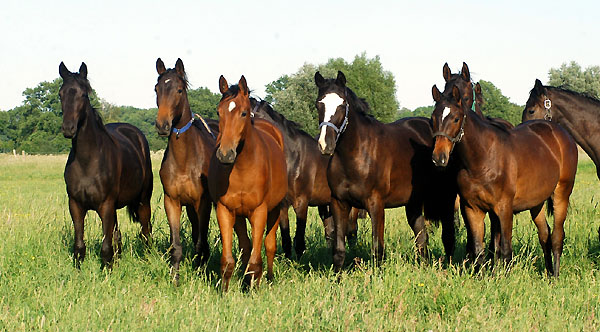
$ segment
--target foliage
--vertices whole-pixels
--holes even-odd
[[[480,80],[479,82],[482,88],[484,103],[482,107],[482,112],[487,116],[493,118],[501,118],[510,122],[514,125],[521,123],[521,116],[524,106],[520,106],[509,101],[509,98],[503,95],[500,89],[496,87],[489,81]]]
[[[0,331],[81,331],[175,330],[216,331],[263,330],[266,326],[275,331],[315,330],[320,331],[454,331],[504,330],[509,331],[600,331],[600,248],[597,237],[599,211],[595,208],[600,192],[594,166],[590,161],[581,162],[566,223],[565,249],[561,261],[561,276],[557,280],[547,278],[536,229],[527,212],[516,215],[513,234],[514,260],[506,266],[486,267],[478,274],[465,262],[466,232],[463,225],[457,228],[457,247],[453,265],[439,264],[443,254],[440,230],[430,225],[431,260],[423,263],[415,258],[413,235],[406,221],[404,209],[386,209],[386,261],[375,267],[370,257],[371,227],[369,220],[360,220],[357,244],[349,247],[346,270],[338,276],[331,269],[331,251],[327,247],[316,208],[310,208],[307,229],[307,251],[299,261],[292,261],[277,255],[274,262],[275,276],[272,282],[263,281],[258,291],[243,292],[240,285],[241,271],[235,273],[229,293],[221,294],[219,286],[219,268],[221,247],[217,222],[211,218],[209,240],[211,252],[207,269],[196,270],[192,267],[193,249],[191,226],[183,213],[182,236],[184,250],[179,287],[173,286],[169,272],[169,230],[164,210],[158,170],[161,156],[153,153],[154,188],[152,201],[153,245],[148,249],[139,238],[140,225],[129,221],[123,208],[117,212],[123,240],[123,251],[111,271],[101,270],[100,245],[102,238],[102,226],[95,212],[88,213],[85,224],[86,258],[78,271],[72,264],[73,231],[62,174],[67,156],[0,156],[0,252]],[[290,211],[290,224],[294,229],[294,214]],[[234,254],[239,251],[234,240]]]
[[[208,88],[204,87],[200,87],[200,88],[188,90],[188,99],[192,112],[200,115],[205,118],[218,119],[217,107],[222,95],[211,92]]]
[[[600,100],[600,66],[591,66],[582,71],[581,66],[573,60],[569,64],[564,63],[558,68],[550,68],[548,75],[548,85],[555,86],[561,86],[567,89],[582,93],[585,93]]]
[[[319,70],[323,76],[327,78],[336,77],[338,69],[345,73],[347,80],[347,86],[353,90],[359,97],[366,99],[371,108],[371,112],[379,121],[390,122],[396,118],[399,104],[395,96],[396,90],[394,77],[392,73],[383,69],[379,56],[371,59],[367,58],[366,53],[361,54],[357,55],[350,64],[341,58],[330,59],[327,63],[317,66],[313,64],[305,64],[295,73],[291,75],[284,75],[277,80],[266,85],[267,96],[264,98],[272,104],[274,108],[288,118],[301,124],[306,131],[313,135],[317,135],[318,127],[318,115],[314,105],[317,95],[317,89],[314,83],[314,73]]]

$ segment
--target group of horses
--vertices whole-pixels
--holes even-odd
[[[319,135],[315,139],[264,102],[251,97],[245,77],[231,87],[222,75],[218,81],[222,97],[217,107],[219,121],[194,117],[187,98],[188,81],[181,59],[169,70],[160,58],[156,62],[158,77],[155,88],[158,111],[155,124],[158,135],[169,137],[160,170],[164,193],[164,205],[170,229],[172,275],[176,283],[183,254],[180,235],[182,206],[184,205],[192,227],[196,266],[205,263],[209,257],[208,231],[211,207],[215,206],[222,242],[221,272],[223,290],[227,289],[235,267],[232,250],[233,230],[238,235],[245,285],[259,284],[263,271],[261,249],[264,241],[267,260],[267,278],[273,278],[273,262],[277,246],[276,232],[280,224],[283,250],[287,257],[293,257],[287,210],[291,205],[296,213],[297,228],[293,247],[298,258],[306,250],[305,233],[308,206],[317,206],[333,256],[334,269],[338,272],[344,265],[347,238],[356,237],[358,209],[366,209],[372,221],[372,254],[378,262],[384,258],[385,208],[405,206],[407,220],[414,233],[417,252],[424,257],[428,256],[426,220],[440,220],[446,258],[451,261],[455,248],[455,211],[459,205],[468,234],[467,256],[479,266],[484,260],[484,215],[489,214],[491,225],[490,251],[494,259],[510,260],[513,213],[529,210],[538,231],[548,273],[558,277],[564,237],[564,222],[577,168],[577,141],[597,165],[600,157],[600,141],[595,142],[593,132],[600,106],[597,100],[559,88],[544,86],[537,79],[523,113],[523,123],[516,127],[502,119],[488,118],[482,114],[481,86],[472,84],[468,67],[465,63],[460,73],[452,74],[447,63],[442,70],[446,83],[443,93],[434,85],[432,91],[435,107],[430,119],[415,117],[384,124],[369,114],[369,105],[346,86],[346,76],[339,71],[336,78],[325,78],[317,71],[315,81],[318,92],[315,104],[319,120]],[[72,146],[65,170],[65,178],[74,230],[74,257],[77,267],[84,258],[86,249],[83,239],[84,219],[87,211],[96,210],[102,221],[104,235],[101,250],[103,266],[111,267],[115,251],[121,251],[121,239],[115,210],[127,206],[130,216],[141,223],[141,237],[148,242],[151,233],[150,202],[152,191],[152,173],[148,143],[139,129],[124,123],[103,124],[99,113],[90,105],[86,65],[82,63],[78,73],[70,72],[62,62],[58,68],[63,81],[59,94],[63,113],[62,131],[65,137],[72,138]],[[554,215],[554,226],[551,232],[545,217],[545,201]],[[252,227],[249,238],[246,217]]]

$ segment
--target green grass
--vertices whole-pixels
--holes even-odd
[[[415,330],[419,331],[538,330],[546,331],[600,330],[600,247],[597,234],[600,187],[593,164],[587,160],[581,161],[566,227],[566,238],[560,278],[555,281],[546,277],[536,231],[527,212],[516,216],[513,242],[515,258],[510,266],[484,270],[476,275],[469,265],[462,265],[466,235],[462,225],[457,236],[457,251],[454,265],[446,266],[435,259],[431,263],[420,263],[415,257],[411,234],[402,209],[387,210],[386,262],[375,268],[370,259],[370,221],[361,220],[357,246],[349,250],[347,257],[348,266],[340,276],[331,271],[331,255],[325,244],[322,227],[315,210],[310,210],[307,234],[308,252],[298,261],[290,261],[279,255],[275,261],[275,280],[247,293],[242,291],[240,274],[235,275],[229,293],[221,294],[219,273],[220,246],[216,219],[211,220],[211,257],[207,268],[198,273],[192,269],[191,226],[184,221],[183,233],[185,258],[182,264],[180,284],[177,288],[171,282],[168,259],[169,232],[162,202],[162,190],[158,176],[160,156],[153,156],[155,180],[153,201],[153,246],[147,249],[138,237],[139,225],[128,221],[124,209],[118,212],[123,238],[123,252],[112,271],[101,270],[100,247],[102,236],[100,220],[94,212],[87,215],[85,229],[87,256],[79,271],[73,267],[72,256],[73,232],[62,173],[67,156],[23,156],[0,155],[0,330],[14,331],[45,330],[157,330],[162,331],[183,330],[206,331],[272,330],[379,331]],[[436,259],[444,255],[439,228],[431,226],[430,249]]]

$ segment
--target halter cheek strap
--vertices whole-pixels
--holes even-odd
[[[466,121],[466,112],[463,117],[463,120],[461,124],[460,129],[456,136],[455,137],[451,137],[451,136],[442,131],[440,131],[433,133],[433,138],[440,136],[446,137],[448,139],[454,144],[455,144],[461,141],[464,135],[464,124]]]
[[[340,127],[339,128],[334,124],[328,121],[324,121],[320,123],[319,128],[320,129],[324,126],[328,126],[332,128],[335,132],[336,134],[336,143],[341,135],[345,130],[348,124],[348,118],[349,106],[350,105],[346,104],[346,107],[344,119]]]
[[[544,107],[546,111],[545,116],[544,114],[544,119],[548,121],[552,121],[551,107],[552,105],[551,101],[547,96],[543,96],[545,97],[544,103]]]

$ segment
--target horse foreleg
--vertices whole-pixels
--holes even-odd
[[[292,255],[292,242],[290,234],[289,217],[288,213],[289,205],[283,204],[280,210],[280,226],[281,240],[284,253],[286,258],[291,259]]]
[[[375,258],[377,263],[379,263],[383,260],[384,256],[384,240],[385,218],[385,212],[382,200],[378,197],[372,197],[368,203],[367,201],[367,209],[371,218],[372,224],[372,254]]]
[[[496,207],[495,212],[499,219],[500,223],[501,239],[500,238],[501,250],[501,255],[505,262],[509,263],[512,259],[513,252],[512,251],[512,237],[513,219],[513,215],[512,206],[503,206],[499,207]]]
[[[103,263],[103,267],[108,267],[110,270],[112,267],[114,252],[113,243],[113,239],[116,223],[116,212],[114,202],[110,201],[102,203],[98,211],[98,213],[102,221],[103,231],[103,239],[101,251],[101,255]]]
[[[489,251],[493,262],[499,258],[500,254],[501,242],[500,244],[501,239],[501,235],[500,221],[498,217],[494,212],[489,212],[490,226],[490,236]]]
[[[300,198],[302,199],[297,199],[294,205],[294,209],[296,216],[296,231],[294,239],[294,246],[297,258],[300,258],[306,249],[305,236],[307,217],[308,205],[308,201],[304,198]]]
[[[170,250],[173,282],[177,283],[179,279],[179,266],[183,256],[182,251],[182,247],[180,237],[180,221],[182,209],[181,205],[179,201],[171,198],[168,194],[164,194],[164,205],[170,230],[170,238],[171,246]]]
[[[280,216],[277,210],[275,210],[268,213],[267,218],[266,231],[267,233],[264,242],[267,260],[267,280],[273,280],[273,268],[274,258],[277,248],[277,239],[276,235]]]
[[[152,227],[151,222],[151,214],[150,197],[143,199],[137,208],[137,212],[139,217],[139,219],[141,226],[141,232],[140,236],[145,243],[149,245],[151,238]]]
[[[251,224],[252,242],[252,250],[251,252],[245,279],[246,284],[251,286],[255,285],[258,286],[261,278],[263,269],[261,251],[268,215],[266,202],[259,206],[250,214],[249,219]]]
[[[238,241],[239,247],[241,251],[241,257],[242,263],[241,267],[244,274],[247,272],[246,270],[252,249],[250,239],[248,235],[246,217],[236,217],[235,223],[234,225],[234,229],[238,237]]]
[[[333,248],[334,236],[334,225],[333,218],[331,214],[327,205],[318,206],[318,211],[324,227],[324,232],[326,243],[328,248]]]
[[[333,263],[335,271],[337,272],[341,271],[344,263],[346,250],[345,245],[345,240],[347,232],[347,225],[350,209],[350,205],[344,202],[332,197],[331,203],[330,205],[333,217],[334,225],[334,231],[333,256]]]
[[[357,208],[352,207],[350,211],[349,218],[349,220],[347,228],[347,240],[350,246],[354,246],[356,243],[357,239],[358,225],[359,209]]]
[[[74,246],[73,244],[74,262],[76,267],[80,269],[80,263],[84,260],[86,253],[86,248],[85,243],[83,238],[84,234],[84,219],[87,211],[78,203],[72,198],[69,198],[69,208],[74,227]]]
[[[229,210],[226,206],[219,202],[216,209],[218,222],[221,234],[222,250],[221,264],[222,286],[223,291],[227,291],[235,266],[235,261],[232,254],[232,248],[233,228],[235,221],[235,214]]]
[[[428,255],[427,250],[428,235],[425,226],[425,219],[422,213],[422,204],[412,204],[406,205],[405,209],[408,223],[413,231],[415,238],[415,244],[417,253],[421,257],[427,258]]]
[[[537,228],[538,232],[539,241],[543,251],[546,269],[548,274],[551,275],[553,274],[552,258],[552,244],[550,236],[551,233],[550,228],[546,220],[544,204],[543,203],[531,209],[530,212],[532,218]]]
[[[461,211],[470,236],[471,252],[469,253],[470,259],[474,261],[478,268],[483,263],[484,249],[483,243],[485,231],[484,219],[485,213],[477,208],[471,207],[461,202]]]

